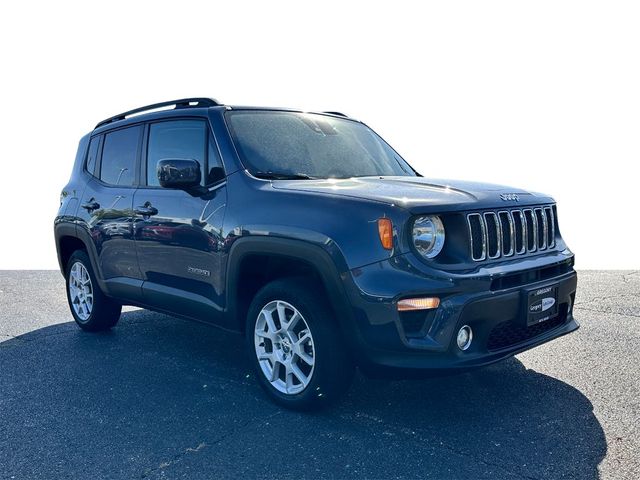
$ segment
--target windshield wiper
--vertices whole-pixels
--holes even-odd
[[[253,172],[252,175],[258,178],[264,179],[283,180],[303,180],[314,179],[314,177],[305,174],[299,173],[295,173],[291,174],[287,173],[281,173],[269,171],[260,171],[256,172]]]

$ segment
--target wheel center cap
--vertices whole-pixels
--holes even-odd
[[[291,346],[291,342],[287,337],[283,337],[281,341],[281,344],[283,352],[288,354],[291,350],[292,344]]]

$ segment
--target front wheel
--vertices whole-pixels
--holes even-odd
[[[348,355],[334,316],[317,293],[319,289],[302,279],[275,280],[257,293],[249,309],[247,321],[247,340],[249,352],[260,383],[272,399],[281,405],[291,409],[306,410],[318,408],[339,398],[348,388],[354,372],[353,364]]]
[[[121,305],[106,297],[97,283],[89,257],[84,251],[78,250],[72,254],[67,265],[66,276],[67,297],[71,312],[76,322],[85,331],[98,331],[107,330],[115,326],[119,319],[121,312]]]

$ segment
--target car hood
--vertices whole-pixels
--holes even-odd
[[[437,211],[449,211],[547,203],[553,202],[552,198],[546,195],[511,187],[484,183],[453,180],[438,180],[421,177],[404,177],[362,177],[345,179],[297,180],[278,180],[272,182],[275,189],[281,189],[358,198],[400,206],[414,213],[427,213]]]

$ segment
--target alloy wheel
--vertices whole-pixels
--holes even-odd
[[[69,276],[69,294],[71,301],[72,308],[77,316],[81,321],[87,321],[91,314],[93,307],[93,290],[90,276],[85,266],[81,262],[77,262],[72,265]]]
[[[255,326],[254,333],[255,352],[262,372],[273,387],[282,393],[292,395],[302,392],[310,383],[314,371],[316,355],[313,338],[309,327],[303,316],[293,305],[281,300],[274,300],[265,305],[259,313]]]

